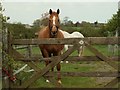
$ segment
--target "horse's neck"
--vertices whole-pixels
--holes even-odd
[[[41,36],[44,38],[50,38],[50,31],[48,26],[45,27],[40,31],[41,33],[40,37]]]
[[[65,38],[67,38],[71,36],[72,35],[67,32],[62,30],[60,30],[63,34]]]

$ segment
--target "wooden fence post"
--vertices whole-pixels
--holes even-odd
[[[28,57],[31,57],[32,55],[32,46],[30,45],[28,45]]]
[[[2,89],[2,15],[1,10],[2,12],[2,6],[0,2],[0,90]]]
[[[8,46],[7,37],[8,39],[7,35],[8,33],[7,32],[7,28],[3,28],[2,33],[2,61],[3,65],[2,65],[4,68],[4,65],[7,70],[8,69],[7,62],[8,62],[7,53]],[[2,80],[3,84],[3,86],[1,87],[5,88],[9,88],[9,82],[8,78],[3,78],[3,82]],[[6,76],[5,73],[4,76]],[[7,66],[5,66],[5,65],[6,65]],[[3,75],[3,74],[2,73],[2,75]]]
[[[10,31],[8,31],[7,40],[8,44],[7,42],[8,46],[7,53],[9,58],[10,57],[9,59],[8,57],[9,61],[11,61],[9,60],[13,57],[11,57],[10,56],[12,52],[12,43],[11,45],[12,39],[12,35]],[[10,71],[12,71],[11,64],[7,66],[10,68],[7,70],[10,70],[9,74],[12,75],[13,75],[13,72]],[[12,83],[10,79],[9,81],[9,88],[13,87],[12,86]]]

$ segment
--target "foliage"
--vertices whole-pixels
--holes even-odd
[[[1,50],[0,50],[2,53],[2,69],[4,67],[6,69],[12,71],[13,68],[17,68],[17,65],[14,60],[8,53],[8,50],[9,46],[8,48],[7,37],[7,28],[6,30],[7,26],[7,20],[10,18],[6,16],[5,17],[3,13],[5,9],[3,9],[1,3],[0,4],[0,35],[2,32],[2,40],[0,36],[0,39],[2,43],[2,45],[0,45],[0,49],[3,49]],[[1,65],[1,61],[0,63]]]
[[[120,19],[119,18],[120,18],[120,9],[118,11],[117,14],[113,14],[112,18],[108,22],[106,26],[106,30],[112,32],[114,35],[117,28],[120,27]],[[120,33],[120,32],[119,32]],[[119,35],[120,35],[120,34]]]
[[[70,18],[66,16],[66,18],[65,16],[62,23],[65,25],[67,25],[69,19]]]
[[[83,23],[83,26],[75,27],[62,26],[61,29],[66,31],[70,33],[75,32],[73,31],[77,31],[81,33],[86,37],[101,37],[106,35],[102,32],[104,32],[104,28],[106,27],[102,26],[96,27],[92,25],[84,25]]]
[[[9,31],[12,33],[14,39],[15,38],[27,38],[25,39],[35,38],[36,37],[35,34],[39,29],[38,28],[29,26],[29,28],[26,27],[26,25],[19,23],[14,23],[12,24],[8,23],[7,26]]]
[[[37,28],[40,27],[40,19],[38,19],[33,22],[33,26]]]
[[[48,18],[44,18],[40,20],[42,26],[47,26],[48,24]]]
[[[101,37],[105,35],[103,33],[102,35],[102,30],[98,29],[100,28],[88,27],[84,27],[79,31],[86,37]]]
[[[47,13],[44,13],[42,14],[40,19],[38,19],[34,20],[33,25],[33,27],[39,28],[40,27],[49,25],[48,24],[48,17],[49,13],[45,12]]]
[[[19,63],[14,60],[10,55],[3,51],[3,53],[5,56],[6,60],[8,60],[7,64],[6,65],[4,60],[3,63],[3,65],[1,66],[5,67],[10,66],[11,70],[13,69],[13,70],[18,68],[18,66],[19,66],[23,63]]]
[[[116,30],[116,29],[118,25],[117,18],[117,14],[114,14],[112,18],[112,19],[109,20],[106,27],[107,27],[108,30],[112,32],[112,31]]]

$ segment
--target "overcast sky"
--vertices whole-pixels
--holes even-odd
[[[60,10],[60,18],[62,21],[65,16],[66,16],[70,17],[68,18],[74,22],[80,21],[79,22],[83,21],[94,22],[96,21],[104,23],[108,21],[112,16],[114,13],[115,15],[118,9],[118,1],[112,2],[94,2],[96,1],[90,2],[16,2],[12,1],[14,2],[3,2],[3,6],[5,9],[5,15],[9,16],[10,18],[9,22],[19,22],[27,24],[32,24],[35,19],[41,18],[41,14],[49,11],[50,8],[55,11],[59,8]]]

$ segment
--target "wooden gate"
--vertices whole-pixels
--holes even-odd
[[[117,62],[118,62],[118,57],[108,57],[104,55],[91,45],[96,44],[103,44],[101,45],[108,44],[120,44],[120,42],[118,42],[118,38],[110,37],[109,38],[105,37],[93,37],[77,38],[57,39],[53,38],[47,39],[39,39],[41,40],[35,39],[12,39],[11,35],[9,35],[8,45],[9,47],[8,53],[12,58],[13,56],[14,60],[19,61],[17,60],[23,61],[27,64],[32,68],[36,71],[35,72],[29,79],[22,83],[22,85],[18,86],[13,85],[11,84],[10,88],[29,88],[31,84],[37,80],[41,77],[48,76],[52,76],[56,74],[54,71],[53,73],[51,72],[47,73],[50,69],[57,65],[60,61],[69,60],[71,57],[74,61],[74,59],[79,59],[80,61],[95,60],[100,60],[105,62],[116,70],[115,72],[81,72],[75,72],[77,73],[71,72],[61,72],[62,75],[67,76],[73,76],[90,77],[116,77],[115,79],[108,83],[105,87],[110,87],[118,83],[118,80],[120,76],[119,66]],[[14,49],[13,46],[14,45],[38,45],[41,44],[69,44],[74,46],[72,47],[71,47],[65,52],[61,55],[60,56],[56,56],[49,58],[31,57],[26,57],[21,54]],[[78,43],[82,41],[81,40],[85,41],[84,42],[84,44],[93,54],[94,52],[95,56],[85,56],[79,57],[69,56],[72,52],[79,48],[79,46],[83,45],[82,43]],[[44,60],[48,60],[53,61],[50,64],[42,69],[36,66],[34,62],[46,61]],[[59,85],[55,82],[54,84],[58,85],[56,86],[58,87]]]

